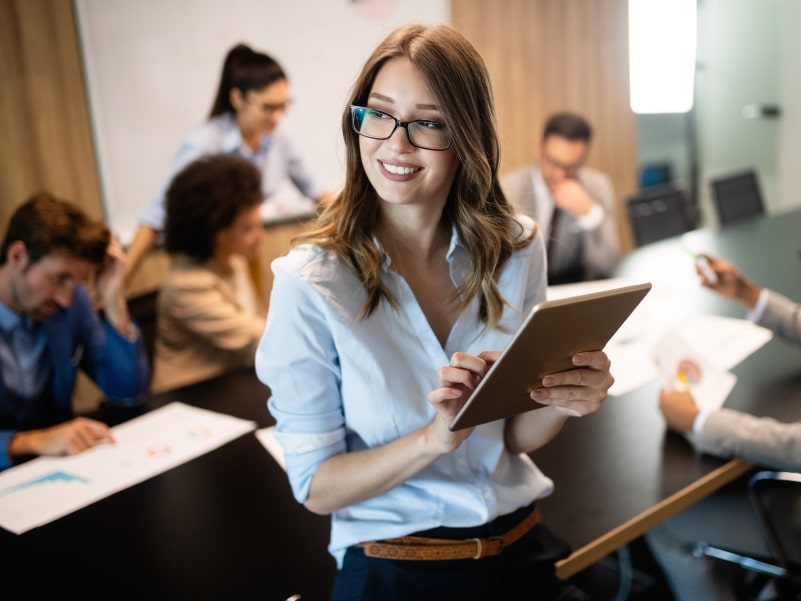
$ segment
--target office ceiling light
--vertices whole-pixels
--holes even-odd
[[[628,0],[629,24],[630,106],[635,113],[687,113],[693,107],[693,91],[695,75],[697,14],[695,0]]]

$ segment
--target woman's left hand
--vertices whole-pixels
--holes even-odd
[[[615,381],[610,371],[611,362],[604,351],[578,352],[572,359],[574,368],[545,376],[542,381],[542,386],[531,392],[531,398],[539,403],[553,407],[566,415],[578,417],[592,413],[598,410],[607,396],[609,389]]]

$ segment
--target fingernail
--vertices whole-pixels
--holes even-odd
[[[539,400],[545,398],[545,392],[539,389],[538,389],[531,391],[531,395],[535,400]]]
[[[546,376],[543,380],[542,382],[544,386],[549,386],[553,384],[554,384],[554,378],[550,377],[551,376]]]

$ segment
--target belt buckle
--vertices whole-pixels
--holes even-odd
[[[475,560],[481,559],[483,550],[483,544],[481,538],[469,538],[468,541],[474,541],[477,546],[477,550],[476,554],[471,558]]]
[[[498,553],[502,552],[505,546],[503,538],[499,536],[492,536],[484,539],[475,537],[467,539],[466,540],[476,543],[477,547],[476,553],[471,559],[477,560],[485,557],[484,552],[489,548],[485,549],[485,543],[496,542],[499,544]]]

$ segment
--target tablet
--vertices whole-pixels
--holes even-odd
[[[571,358],[575,353],[602,349],[652,287],[650,283],[643,283],[561,299],[541,302],[533,308],[510,342],[470,396],[449,427],[454,431],[522,413],[542,406],[530,398],[530,391],[541,386],[541,380],[545,375],[574,368]]]

